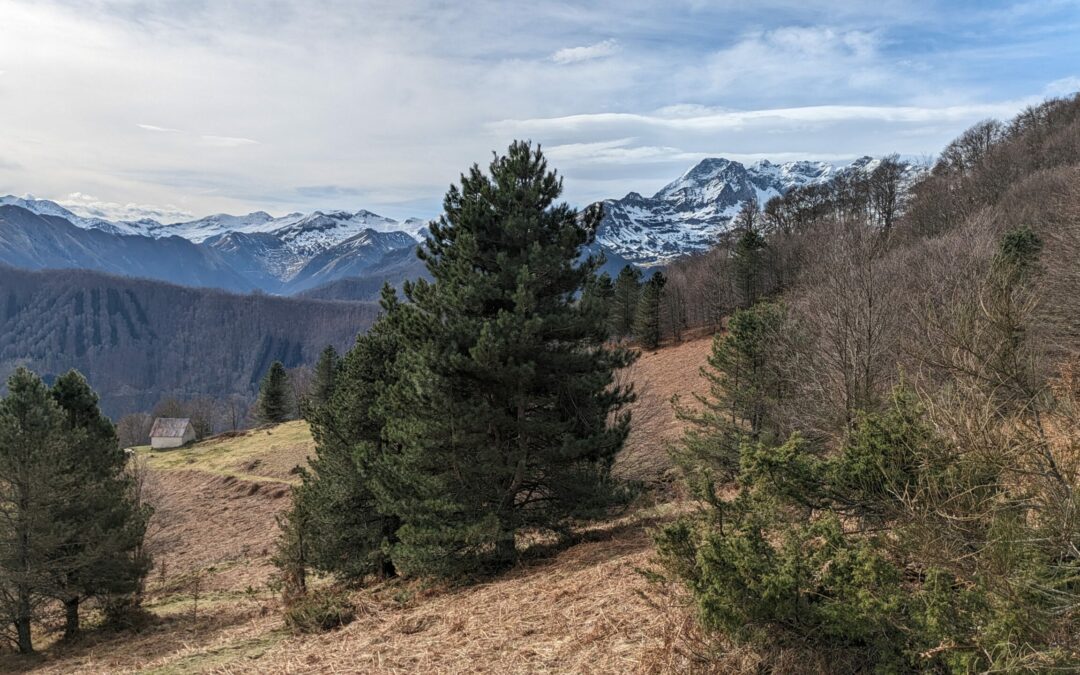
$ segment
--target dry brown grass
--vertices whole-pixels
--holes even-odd
[[[458,588],[427,588],[395,581],[357,592],[358,619],[344,629],[321,635],[293,635],[284,628],[277,596],[268,586],[273,570],[269,560],[277,534],[275,517],[287,506],[295,466],[314,450],[306,425],[296,422],[160,453],[140,452],[148,471],[148,489],[156,509],[152,536],[156,565],[149,582],[145,606],[158,618],[141,632],[118,635],[92,631],[78,644],[51,646],[36,660],[0,657],[0,669],[44,673],[320,672],[440,673],[525,672],[625,673],[734,672],[753,668],[746,656],[733,653],[707,667],[702,657],[707,649],[680,595],[643,577],[639,570],[654,565],[649,528],[671,517],[679,507],[670,503],[639,510],[614,521],[582,528],[576,543],[548,557],[533,557],[508,573],[481,585]],[[665,446],[680,433],[669,403],[672,394],[690,392],[701,386],[697,372],[709,350],[709,337],[700,337],[643,355],[629,375],[638,390],[633,431],[617,467],[623,475],[660,485],[669,466]]]
[[[634,384],[639,399],[632,405],[632,430],[626,446],[616,463],[615,469],[621,475],[630,479],[643,481],[655,488],[670,483],[672,465],[667,450],[669,444],[678,439],[682,428],[675,416],[670,401],[676,393],[686,397],[692,392],[702,392],[706,388],[699,372],[711,349],[712,335],[699,333],[676,345],[667,346],[655,351],[646,351],[630,369],[629,378]]]

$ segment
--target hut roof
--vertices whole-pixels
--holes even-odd
[[[157,418],[154,422],[150,434],[151,437],[183,437],[190,424],[190,418]]]

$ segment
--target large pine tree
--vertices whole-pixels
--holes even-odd
[[[444,210],[420,253],[433,280],[406,284],[401,330],[405,348],[395,362],[396,377],[386,399],[389,408],[384,433],[396,450],[381,457],[376,491],[385,510],[402,519],[393,560],[400,571],[433,575],[451,575],[501,567],[516,560],[515,535],[526,526],[562,531],[572,517],[597,512],[621,492],[610,474],[611,465],[628,432],[629,415],[618,410],[631,399],[631,393],[615,384],[614,371],[632,362],[633,352],[606,346],[604,318],[594,304],[575,301],[595,273],[597,260],[580,258],[581,249],[592,241],[602,213],[593,208],[580,215],[565,204],[555,204],[563,184],[538,150],[523,142],[514,142],[507,155],[494,158],[487,175],[475,165],[445,197]]]

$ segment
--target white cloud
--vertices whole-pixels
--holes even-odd
[[[178,129],[170,128],[147,124],[139,124],[135,125],[140,128],[148,131],[161,132],[166,132],[177,133],[181,131]]]
[[[145,218],[150,218],[162,222],[174,222],[188,220],[195,218],[192,213],[172,205],[158,206],[144,204],[130,203],[122,204],[99,199],[92,195],[80,192],[74,192],[56,201],[78,215],[116,220],[137,220]]]
[[[1039,101],[1038,96],[1019,100],[982,104],[938,107],[898,106],[813,106],[736,111],[716,111],[702,107],[662,109],[655,114],[621,113],[576,114],[561,117],[506,120],[493,123],[492,127],[501,135],[512,135],[562,132],[568,133],[595,130],[625,129],[637,127],[704,132],[747,129],[751,127],[768,127],[778,130],[803,128],[806,123],[823,124],[864,121],[895,123],[962,122],[993,116],[1008,117],[1024,106]]]
[[[906,93],[914,83],[898,65],[880,54],[880,36],[873,31],[822,26],[782,26],[777,28],[746,33],[736,42],[707,56],[697,70],[689,74],[685,85],[722,95],[751,90],[777,101],[789,96],[793,91],[827,100],[854,92],[879,94],[884,87],[890,87],[893,94]]]
[[[257,144],[259,142],[248,138],[211,135],[202,135],[200,138],[208,145],[218,147],[235,147]]]
[[[618,41],[609,38],[600,42],[586,46],[564,48],[556,51],[550,57],[553,62],[564,65],[586,61],[610,56],[619,51]]]
[[[541,142],[565,177],[568,201],[580,203],[668,181],[702,155],[824,158],[896,151],[905,154],[934,153],[974,120],[1009,115],[1051,79],[1050,92],[1068,88],[1080,55],[1067,15],[1026,27],[1027,15],[989,23],[978,9],[959,10],[942,0],[909,4],[876,2],[685,0],[661,4],[630,0],[447,3],[433,0],[386,3],[339,0],[276,0],[272,3],[84,0],[0,0],[0,68],[7,68],[0,82],[0,192],[64,195],[77,188],[103,203],[207,214],[262,209],[276,213],[322,208],[368,208],[395,218],[438,213],[441,196],[462,170],[519,137]],[[78,100],[79,115],[52,102]],[[311,190],[311,186],[349,186],[339,190]]]
[[[560,162],[579,164],[634,164],[656,162],[692,162],[703,158],[708,155],[703,153],[686,152],[676,147],[640,145],[635,138],[622,138],[609,141],[572,143],[544,147],[544,152],[550,159]]]
[[[1075,94],[1080,91],[1080,76],[1071,76],[1062,78],[1049,83],[1044,89],[1045,96],[1065,96]]]

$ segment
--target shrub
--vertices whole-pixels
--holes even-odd
[[[356,618],[356,608],[346,590],[334,587],[307,593],[292,600],[286,607],[284,614],[286,626],[299,633],[314,633],[328,631],[349,624]]]
[[[845,445],[836,452],[825,452],[796,435],[778,447],[746,442],[742,444],[738,496],[732,501],[715,500],[698,516],[667,526],[658,536],[658,552],[668,571],[689,586],[703,624],[733,640],[769,651],[778,646],[833,655],[846,665],[837,671],[880,672],[935,672],[1018,671],[1076,667],[1078,659],[1072,639],[1079,564],[1058,542],[1063,530],[1030,506],[1038,492],[1009,489],[1000,463],[949,441],[929,425],[925,409],[912,394],[898,389],[887,411],[860,416]]]

